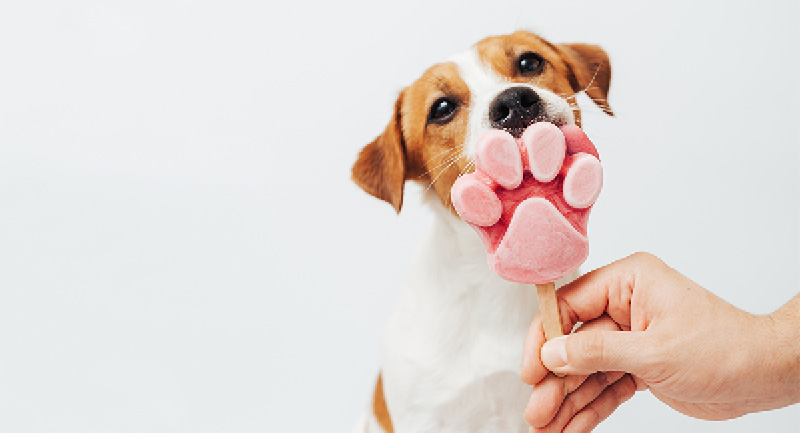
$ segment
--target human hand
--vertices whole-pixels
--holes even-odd
[[[637,391],[648,388],[657,398],[679,412],[701,419],[718,420],[733,418],[747,413],[782,407],[800,401],[800,296],[770,316],[755,316],[734,307],[698,285],[650,254],[638,253],[587,274],[557,291],[563,328],[569,330],[578,322],[584,322],[574,334],[545,342],[540,317],[534,320],[526,337],[522,366],[522,380],[534,386],[525,416],[534,431],[588,432]],[[568,375],[560,378],[548,373],[548,369]]]

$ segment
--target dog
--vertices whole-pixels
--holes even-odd
[[[389,203],[400,213],[405,181],[416,181],[426,187],[425,202],[434,210],[435,223],[414,258],[400,303],[390,318],[382,342],[382,363],[370,408],[355,427],[358,433],[415,433],[528,432],[523,413],[532,388],[519,380],[524,336],[539,307],[532,286],[503,280],[489,268],[482,242],[471,227],[458,217],[451,202],[451,188],[459,176],[473,169],[477,138],[490,129],[505,129],[517,138],[528,125],[542,121],[560,125],[581,124],[581,113],[574,97],[582,91],[609,116],[614,114],[606,102],[611,72],[607,54],[599,46],[586,44],[553,44],[534,34],[520,30],[512,34],[485,38],[468,50],[428,69],[411,85],[402,90],[394,106],[393,116],[383,133],[361,150],[352,169],[352,179],[367,193]],[[556,283],[561,285],[577,276],[574,272]]]

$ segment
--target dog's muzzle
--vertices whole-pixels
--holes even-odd
[[[489,112],[489,120],[493,128],[506,130],[514,136],[519,137],[525,129],[540,118],[543,110],[541,100],[538,94],[532,88],[521,86],[516,86],[505,89],[497,95],[490,105]]]

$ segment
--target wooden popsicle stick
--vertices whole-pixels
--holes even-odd
[[[536,284],[537,294],[539,304],[539,308],[542,318],[542,323],[546,339],[548,341],[554,338],[559,337],[564,335],[555,291],[555,284],[552,282],[543,284]],[[558,373],[554,373],[559,377],[563,377],[565,375]]]
[[[536,284],[538,301],[539,301],[539,309],[541,313],[546,340],[550,340],[563,335],[562,325],[559,312],[555,290],[555,286],[553,282],[542,284]]]

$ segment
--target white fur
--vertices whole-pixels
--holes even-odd
[[[385,398],[396,432],[433,433],[528,432],[522,416],[531,388],[520,381],[520,367],[524,337],[538,308],[535,288],[531,285],[509,282],[497,276],[488,266],[483,245],[474,231],[440,204],[436,196],[427,199],[437,216],[434,226],[418,251],[411,268],[403,297],[391,318],[384,336],[382,369]]]
[[[502,433],[527,432],[528,428],[523,419],[523,412],[530,395],[530,387],[520,381],[520,367],[524,337],[538,308],[535,288],[531,285],[509,282],[499,277],[489,268],[484,247],[475,231],[445,208],[434,193],[427,192],[426,202],[434,209],[436,216],[433,228],[418,250],[409,272],[404,294],[390,319],[384,336],[382,350],[383,359],[382,372],[384,394],[395,432],[400,433]],[[475,48],[452,58],[471,93],[468,133],[465,145],[466,154],[473,157],[477,138],[489,128],[488,107],[497,94],[515,83],[506,82],[481,63]],[[574,123],[574,118],[568,104],[552,92],[530,85],[545,103],[545,110],[549,119],[560,119],[561,123]],[[382,432],[372,416],[368,416],[357,428],[366,432]],[[576,272],[559,281],[557,286],[576,277]]]

